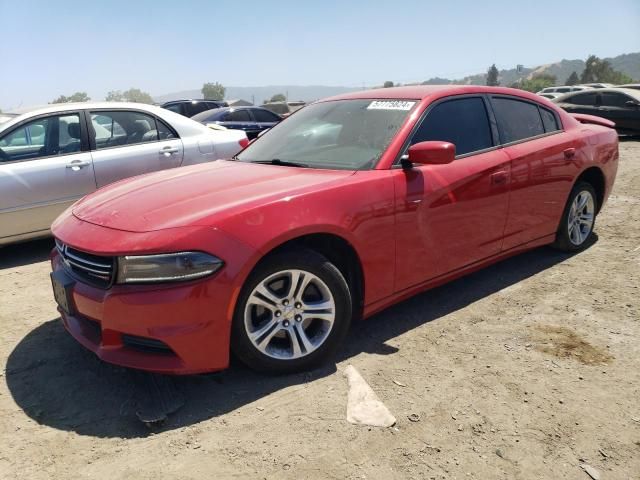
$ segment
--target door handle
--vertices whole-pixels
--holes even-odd
[[[169,156],[174,153],[178,153],[179,151],[180,150],[176,147],[165,147],[159,151],[159,154],[167,156]]]
[[[76,160],[66,164],[66,168],[76,171],[86,166],[92,165],[91,164],[91,162],[87,161],[80,160]]]
[[[575,155],[576,149],[574,148],[568,148],[563,151],[563,152],[566,159],[572,159]]]
[[[507,183],[507,172],[505,171],[498,171],[500,172],[493,173],[491,176],[491,183],[494,185],[502,185]]]

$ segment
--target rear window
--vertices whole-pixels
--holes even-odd
[[[252,109],[252,113],[254,117],[257,122],[264,122],[271,123],[280,121],[280,118],[273,113],[269,111],[260,109]]]
[[[494,97],[492,100],[493,108],[496,118],[501,141],[504,144],[522,140],[544,134],[545,132],[540,114],[537,105],[523,101],[508,98]]]
[[[551,132],[559,130],[558,122],[556,117],[553,112],[543,107],[540,107],[540,115],[541,115],[545,132]]]
[[[592,106],[596,104],[597,94],[596,92],[590,92],[574,95],[569,98],[564,100],[564,102],[576,105]]]

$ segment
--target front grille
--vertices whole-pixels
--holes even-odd
[[[63,260],[66,270],[79,280],[85,283],[102,288],[107,288],[111,286],[115,279],[115,257],[93,255],[73,248],[56,239],[56,247]]]

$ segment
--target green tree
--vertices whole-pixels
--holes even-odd
[[[385,81],[383,85],[383,88],[387,88],[394,87],[394,82],[392,81]]]
[[[284,102],[287,100],[285,95],[280,93],[272,96],[269,102]]]
[[[556,76],[548,74],[539,74],[533,76],[530,78],[526,78],[512,85],[513,88],[517,88],[531,92],[536,92],[548,87],[555,85],[557,80]]]
[[[614,70],[609,62],[601,59],[595,55],[590,55],[585,62],[585,68],[580,77],[580,83],[609,83],[618,84],[629,83],[633,80],[629,76],[621,72]]]
[[[108,92],[105,100],[109,102],[114,101],[123,101],[137,103],[153,104],[153,99],[150,94],[139,89],[135,88],[131,88],[125,91],[116,90]]]
[[[86,102],[90,100],[86,92],[76,92],[69,97],[62,95],[50,102],[56,104],[59,103],[82,102]]]
[[[498,75],[499,73],[497,68],[495,64],[494,64],[488,69],[487,73],[486,84],[488,86],[499,86],[500,84],[498,79]]]
[[[122,91],[116,90],[114,91],[109,91],[106,97],[105,96],[105,101],[109,102],[118,101],[125,101],[124,98]]]
[[[570,76],[566,79],[565,84],[569,86],[578,84],[580,81],[579,77],[576,71],[573,71]]]
[[[226,89],[224,86],[217,82],[213,83],[207,83],[203,84],[201,91],[204,99],[213,100],[223,100],[225,95]]]

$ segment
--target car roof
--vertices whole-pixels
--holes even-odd
[[[225,101],[223,100],[222,100],[200,99],[178,99],[174,100],[171,100],[163,103],[160,105],[166,105],[175,103],[188,102],[208,102],[221,103]]]
[[[91,109],[126,109],[141,110],[161,116],[165,114],[166,110],[158,106],[143,103],[125,102],[78,102],[49,104],[45,106],[27,107],[8,112],[9,114],[18,113],[15,117],[8,121],[1,124],[0,129],[4,130],[29,118],[34,116],[53,113]]]
[[[437,98],[452,95],[458,95],[478,93],[480,94],[485,93],[511,95],[517,96],[535,101],[540,101],[541,97],[535,94],[523,90],[504,87],[493,87],[477,85],[420,85],[418,86],[408,86],[373,89],[342,94],[320,100],[320,102],[329,101],[353,99],[405,99],[422,100],[428,98]]]

